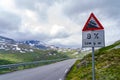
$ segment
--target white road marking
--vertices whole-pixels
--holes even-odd
[[[61,78],[58,80],[63,80]]]
[[[66,74],[68,71],[68,69],[66,69],[65,72]]]

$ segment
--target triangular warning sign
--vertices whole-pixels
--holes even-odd
[[[91,31],[104,29],[100,22],[98,20],[92,12],[86,23],[82,31]]]

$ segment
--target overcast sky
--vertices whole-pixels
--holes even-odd
[[[48,43],[46,44],[50,44],[69,47],[81,47],[82,39],[82,29],[88,18],[91,12],[93,12],[100,22],[101,22],[105,29],[105,42],[107,46],[115,41],[120,40],[120,8],[120,1],[118,0],[0,0],[0,35],[3,36],[15,39],[16,40],[26,40],[33,39],[42,41]]]

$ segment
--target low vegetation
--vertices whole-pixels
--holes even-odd
[[[68,58],[66,59],[72,58],[76,58],[80,57],[78,58],[82,57],[81,58],[86,54],[82,53],[84,54],[79,54],[81,53],[75,50],[58,51],[54,50],[40,50],[36,49],[36,50],[33,51],[35,52],[20,53],[21,52],[10,51],[0,50],[0,65],[15,64],[20,63],[31,62],[45,60],[52,60],[59,59]],[[36,67],[36,65],[32,65],[28,66],[25,66],[21,67],[23,66],[16,68],[18,69],[13,70],[12,68],[12,70],[8,69],[0,69],[0,74],[1,74],[17,70],[20,70],[28,68]],[[45,63],[41,63],[38,65],[37,66],[49,64],[54,62],[43,62]]]
[[[95,71],[96,75],[95,73],[96,77],[96,80],[120,80],[120,48],[114,48],[119,45],[120,45],[120,41],[117,41],[117,42],[111,45],[100,49],[95,51],[95,69],[96,73]],[[92,80],[92,63],[91,54],[86,55],[83,59],[79,60],[78,59],[71,69],[66,77],[66,80]]]
[[[85,54],[86,53],[81,54],[75,50],[62,52],[63,51],[59,52],[55,50],[36,50],[33,52],[22,53],[18,52],[6,51],[0,50],[0,62],[1,60],[0,65],[10,64],[13,63],[28,62],[36,61],[45,60],[59,59],[64,58],[77,58],[78,57],[79,58],[84,56]]]
[[[65,58],[70,58],[65,54],[61,53],[54,50],[36,50],[33,52],[24,53],[16,52],[8,51],[0,50],[0,65],[14,64],[19,63],[31,62],[45,60],[51,60]],[[11,70],[7,69],[0,69],[0,74],[3,73],[11,72]],[[32,65],[25,67],[20,67],[19,66],[20,70],[26,68],[37,67],[33,65],[31,66]],[[36,66],[42,65],[49,64],[53,62],[45,62],[43,63],[42,63]]]
[[[45,60],[49,60],[63,58],[68,58],[67,55],[59,53],[59,52],[52,50],[36,50],[35,52],[21,53],[15,53],[8,51],[3,51],[5,52],[1,51],[0,52],[0,62],[1,60],[0,65],[10,64],[13,63],[28,62],[36,61]]]

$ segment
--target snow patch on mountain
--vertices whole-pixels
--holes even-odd
[[[5,50],[6,51],[10,50],[19,52],[23,53],[30,52],[34,52],[34,49],[42,49],[43,50],[50,49],[50,47],[46,44],[43,42],[36,40],[30,40],[20,41],[16,41],[12,39],[6,37],[0,36],[0,50]]]

